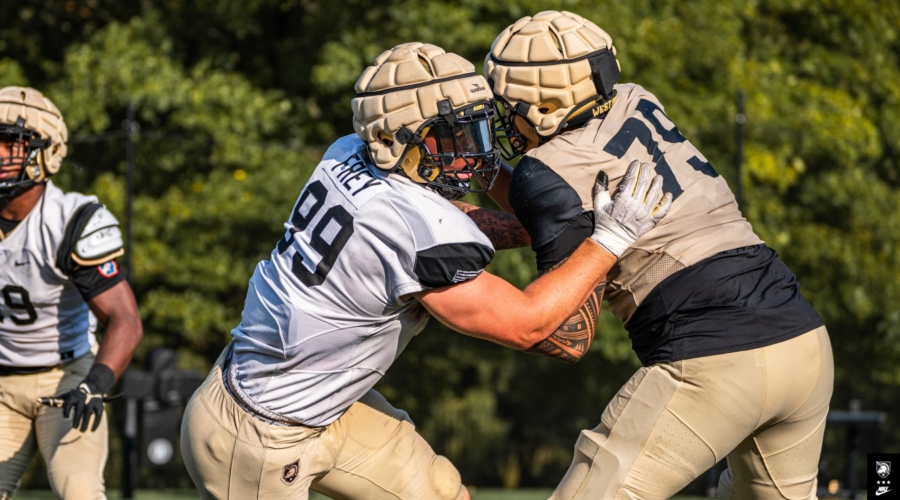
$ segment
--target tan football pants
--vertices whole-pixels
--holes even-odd
[[[602,414],[600,426],[582,432],[575,446],[575,456],[568,471],[551,500],[596,499],[631,499],[648,500],[669,498],[726,456],[728,468],[720,477],[718,492],[719,499],[815,499],[818,465],[833,382],[833,361],[829,338],[824,327],[771,346],[745,351],[642,367],[619,391]]]
[[[188,404],[182,424],[181,445],[185,464],[203,499],[265,500],[276,499],[307,499],[310,488],[337,499],[380,500],[460,500],[468,496],[456,469],[446,458],[436,455],[424,439],[417,434],[406,412],[393,408],[377,391],[371,390],[334,423],[320,428],[274,426],[258,420],[240,408],[226,391],[222,379],[223,354],[204,383]]]
[[[108,433],[105,411],[100,426],[95,432],[87,431],[83,433],[72,428],[71,420],[63,418],[62,409],[43,406],[37,402],[37,398],[57,395],[75,388],[85,378],[96,356],[90,352],[80,358],[46,372],[36,374],[0,376],[0,500],[9,499],[32,460],[37,445],[46,463],[51,487],[56,496],[65,500],[97,500],[106,498],[103,473],[108,453]]]

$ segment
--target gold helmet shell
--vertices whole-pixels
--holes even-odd
[[[0,124],[9,125],[19,124],[39,135],[42,140],[50,140],[49,144],[37,157],[36,165],[25,165],[27,177],[34,182],[39,182],[54,174],[59,170],[67,152],[66,142],[68,138],[68,132],[61,113],[55,105],[38,90],[26,87],[11,86],[0,89]],[[33,167],[38,166],[39,170]]]
[[[390,171],[399,168],[415,182],[424,183],[434,179],[422,179],[418,170],[422,157],[421,149],[415,144],[435,119],[443,117],[449,118],[480,105],[493,106],[493,95],[486,80],[475,72],[474,66],[464,58],[431,44],[413,42],[399,45],[382,53],[361,75],[355,86],[356,96],[351,102],[354,130],[365,143],[372,160],[377,168]]]
[[[501,32],[494,41],[484,63],[484,71],[497,97],[507,108],[507,112],[520,116],[530,124],[531,130],[518,131],[532,142],[548,139],[576,121],[583,121],[606,112],[615,98],[613,86],[619,79],[619,67],[611,37],[594,23],[571,12],[545,11],[530,17],[524,17]]]

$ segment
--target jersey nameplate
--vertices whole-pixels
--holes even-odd
[[[324,165],[323,170],[340,193],[357,209],[388,187],[384,181],[373,176],[363,158],[362,151],[358,151],[342,161],[338,161],[332,165]]]

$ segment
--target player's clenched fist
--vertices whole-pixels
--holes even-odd
[[[613,198],[608,192],[608,179],[605,171],[599,171],[592,193],[594,204],[594,231],[591,238],[618,258],[641,236],[654,227],[668,212],[672,203],[672,193],[662,193],[662,177],[657,175],[652,178],[649,164],[633,161],[628,168]]]

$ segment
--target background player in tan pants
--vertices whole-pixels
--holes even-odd
[[[283,237],[267,261],[260,262],[251,278],[240,325],[232,331],[232,344],[188,405],[182,428],[182,448],[188,469],[203,498],[263,499],[275,498],[307,499],[309,487],[339,499],[461,500],[469,497],[454,466],[431,449],[403,412],[391,406],[372,388],[431,315],[460,332],[524,350],[550,336],[589,296],[616,259],[610,248],[624,248],[660,221],[670,206],[670,197],[662,194],[662,178],[651,179],[647,165],[633,183],[611,200],[603,175],[596,191],[597,207],[609,207],[614,216],[598,215],[594,231],[580,243],[568,262],[521,291],[483,270],[495,253],[491,241],[449,201],[469,192],[474,177],[489,188],[496,174],[497,154],[491,132],[494,105],[486,83],[469,62],[432,45],[409,42],[384,53],[359,78],[353,103],[355,135],[341,138],[328,149],[297,200]]]
[[[833,380],[833,363],[829,340],[821,319],[799,292],[799,283],[773,250],[762,243],[742,215],[726,182],[673,124],[654,95],[635,84],[618,84],[620,70],[610,36],[590,21],[568,12],[547,11],[521,19],[494,39],[484,70],[504,111],[497,134],[507,137],[509,158],[525,153],[511,174],[508,203],[528,233],[542,273],[566,261],[577,243],[591,228],[590,192],[593,176],[602,169],[609,174],[611,184],[629,184],[628,164],[635,159],[650,163],[674,199],[668,218],[625,249],[607,276],[604,293],[612,312],[624,323],[643,366],[608,405],[597,428],[581,432],[572,465],[552,497],[557,500],[630,498],[646,500],[668,498],[727,455],[728,467],[720,479],[719,498],[813,498],[816,494],[816,475]],[[579,340],[575,350],[548,341],[535,347],[571,362],[586,352],[594,333],[596,315],[578,315],[571,337]]]
[[[61,499],[92,499],[103,498],[103,471],[108,453],[107,419],[104,412],[97,424],[97,429],[84,432],[74,428],[70,419],[65,418],[61,410],[43,405],[38,401],[49,394],[61,394],[75,389],[86,378],[95,358],[94,353],[89,353],[76,360],[41,373],[22,375],[8,375],[0,377],[0,486],[0,499],[10,499],[18,480],[31,463],[37,445],[45,459],[52,488]]]
[[[105,498],[103,472],[108,452],[107,422],[103,411],[103,396],[125,369],[141,338],[142,328],[134,297],[114,258],[124,253],[116,220],[94,197],[62,192],[48,178],[58,170],[65,155],[67,131],[59,110],[39,92],[30,88],[8,87],[0,89],[0,500],[10,498],[38,447],[46,461],[51,487],[58,498],[94,500]],[[98,346],[92,332],[97,320],[107,328]]]

